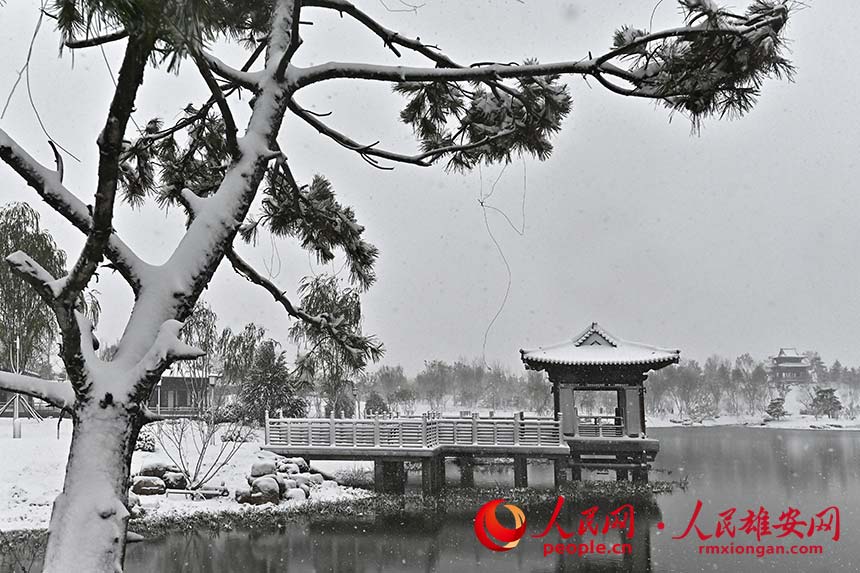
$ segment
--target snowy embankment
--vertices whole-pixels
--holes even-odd
[[[67,419],[60,422],[58,439],[58,424],[54,418],[39,422],[27,419],[23,420],[22,439],[12,439],[12,419],[0,418],[0,523],[0,531],[47,528],[54,499],[62,489],[71,436],[71,422]],[[236,454],[209,484],[218,486],[222,483],[230,492],[230,496],[194,502],[183,495],[139,496],[148,517],[171,519],[198,513],[251,512],[267,506],[251,506],[238,504],[232,495],[235,490],[248,487],[246,478],[252,465],[258,461],[275,458],[274,454],[261,450],[259,441],[244,443]],[[371,495],[366,490],[341,487],[318,490],[309,501],[286,501],[281,503],[287,510],[292,506],[362,498]],[[136,473],[143,464],[154,461],[171,461],[158,446],[155,452],[135,452],[132,462],[132,474]],[[352,466],[349,462],[314,463],[315,469],[333,475]]]

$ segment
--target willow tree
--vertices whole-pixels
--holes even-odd
[[[52,312],[35,292],[9,267],[4,265],[0,270],[0,370],[17,371],[33,370],[35,361],[42,357],[47,357],[57,332],[57,326]],[[66,255],[56,244],[49,232],[41,226],[39,214],[30,206],[24,203],[11,203],[0,208],[0,256],[5,256],[20,250],[25,250],[45,268],[56,274],[65,272]]]
[[[782,54],[789,9],[781,0],[756,0],[744,11],[723,10],[712,0],[681,0],[684,21],[677,27],[659,31],[624,27],[615,32],[610,49],[558,62],[492,63],[492,53],[473,64],[461,64],[431,44],[390,29],[347,0],[277,0],[194,2],[183,0],[47,0],[46,5],[68,50],[81,50],[111,42],[121,43],[125,50],[99,137],[95,189],[75,189],[74,182],[64,181],[61,157],[55,154],[53,167],[43,164],[5,132],[0,130],[0,157],[45,202],[85,235],[85,243],[68,273],[58,277],[22,251],[6,260],[55,313],[68,382],[60,384],[25,376],[0,375],[1,387],[37,396],[70,411],[74,426],[63,491],[54,502],[44,570],[116,571],[122,569],[128,514],[126,503],[130,459],[139,429],[153,418],[144,405],[162,372],[177,360],[197,359],[203,352],[180,340],[180,328],[224,258],[238,273],[268,292],[287,314],[336,340],[358,367],[378,350],[372,340],[341,330],[338,316],[314,315],[293,304],[281,288],[236,254],[233,243],[243,226],[249,236],[261,224],[277,236],[292,236],[324,262],[342,251],[355,286],[365,288],[373,282],[376,250],[362,238],[363,231],[352,211],[335,200],[333,187],[320,178],[306,185],[296,180],[284,151],[300,142],[278,134],[287,113],[376,166],[398,162],[422,167],[443,163],[450,169],[463,170],[524,155],[547,159],[552,151],[551,140],[572,108],[564,76],[588,77],[616,96],[653,99],[698,121],[705,117],[741,114],[751,108],[766,78],[788,75],[792,68]],[[304,89],[335,80],[386,82],[407,99],[399,118],[413,127],[421,149],[413,154],[362,143],[334,129],[299,103]],[[331,11],[356,21],[396,57],[406,50],[426,59],[426,65],[404,66],[335,61],[300,68],[292,62],[302,46],[301,22],[317,11]],[[182,239],[162,265],[141,259],[112,227],[118,196],[135,205],[150,199],[183,206],[190,217]],[[185,115],[169,126],[154,118],[138,133],[127,128],[148,67],[191,65],[212,95],[198,107],[174,103]],[[99,360],[93,326],[76,302],[102,264],[121,274],[134,296],[134,305],[111,361]],[[241,133],[232,111],[241,92],[250,92],[250,118]],[[233,65],[216,55],[230,42],[247,49],[248,61]],[[263,211],[251,220],[249,210],[260,193]],[[149,95],[174,100],[170,89]]]

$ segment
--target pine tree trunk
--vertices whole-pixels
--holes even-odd
[[[129,512],[126,507],[130,462],[139,428],[123,405],[92,400],[78,410],[74,425],[63,490],[55,501],[50,523],[44,571],[48,573],[77,571],[91,573],[110,573],[122,571]]]

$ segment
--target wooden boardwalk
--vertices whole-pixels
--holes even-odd
[[[404,461],[418,461],[422,462],[422,484],[425,492],[434,493],[444,484],[444,462],[446,458],[459,458],[463,483],[468,486],[473,480],[473,459],[478,458],[514,458],[514,487],[527,487],[527,459],[551,459],[555,464],[556,483],[563,481],[571,450],[561,430],[562,422],[553,418],[527,418],[520,413],[512,417],[445,417],[433,414],[406,417],[357,419],[319,418],[266,418],[264,449],[278,454],[325,460],[365,460],[374,462],[376,489],[395,492],[402,491],[405,484]]]

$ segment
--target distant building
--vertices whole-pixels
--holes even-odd
[[[230,405],[236,401],[238,388],[234,386],[223,384],[220,376],[198,377],[189,377],[178,375],[174,372],[168,372],[163,376],[150,395],[148,402],[149,408],[158,414],[167,417],[194,415],[213,406],[220,407]]]
[[[812,367],[807,357],[799,353],[796,348],[780,348],[779,353],[775,356],[770,356],[769,375],[772,383],[785,387],[795,384],[802,384],[812,382]]]

